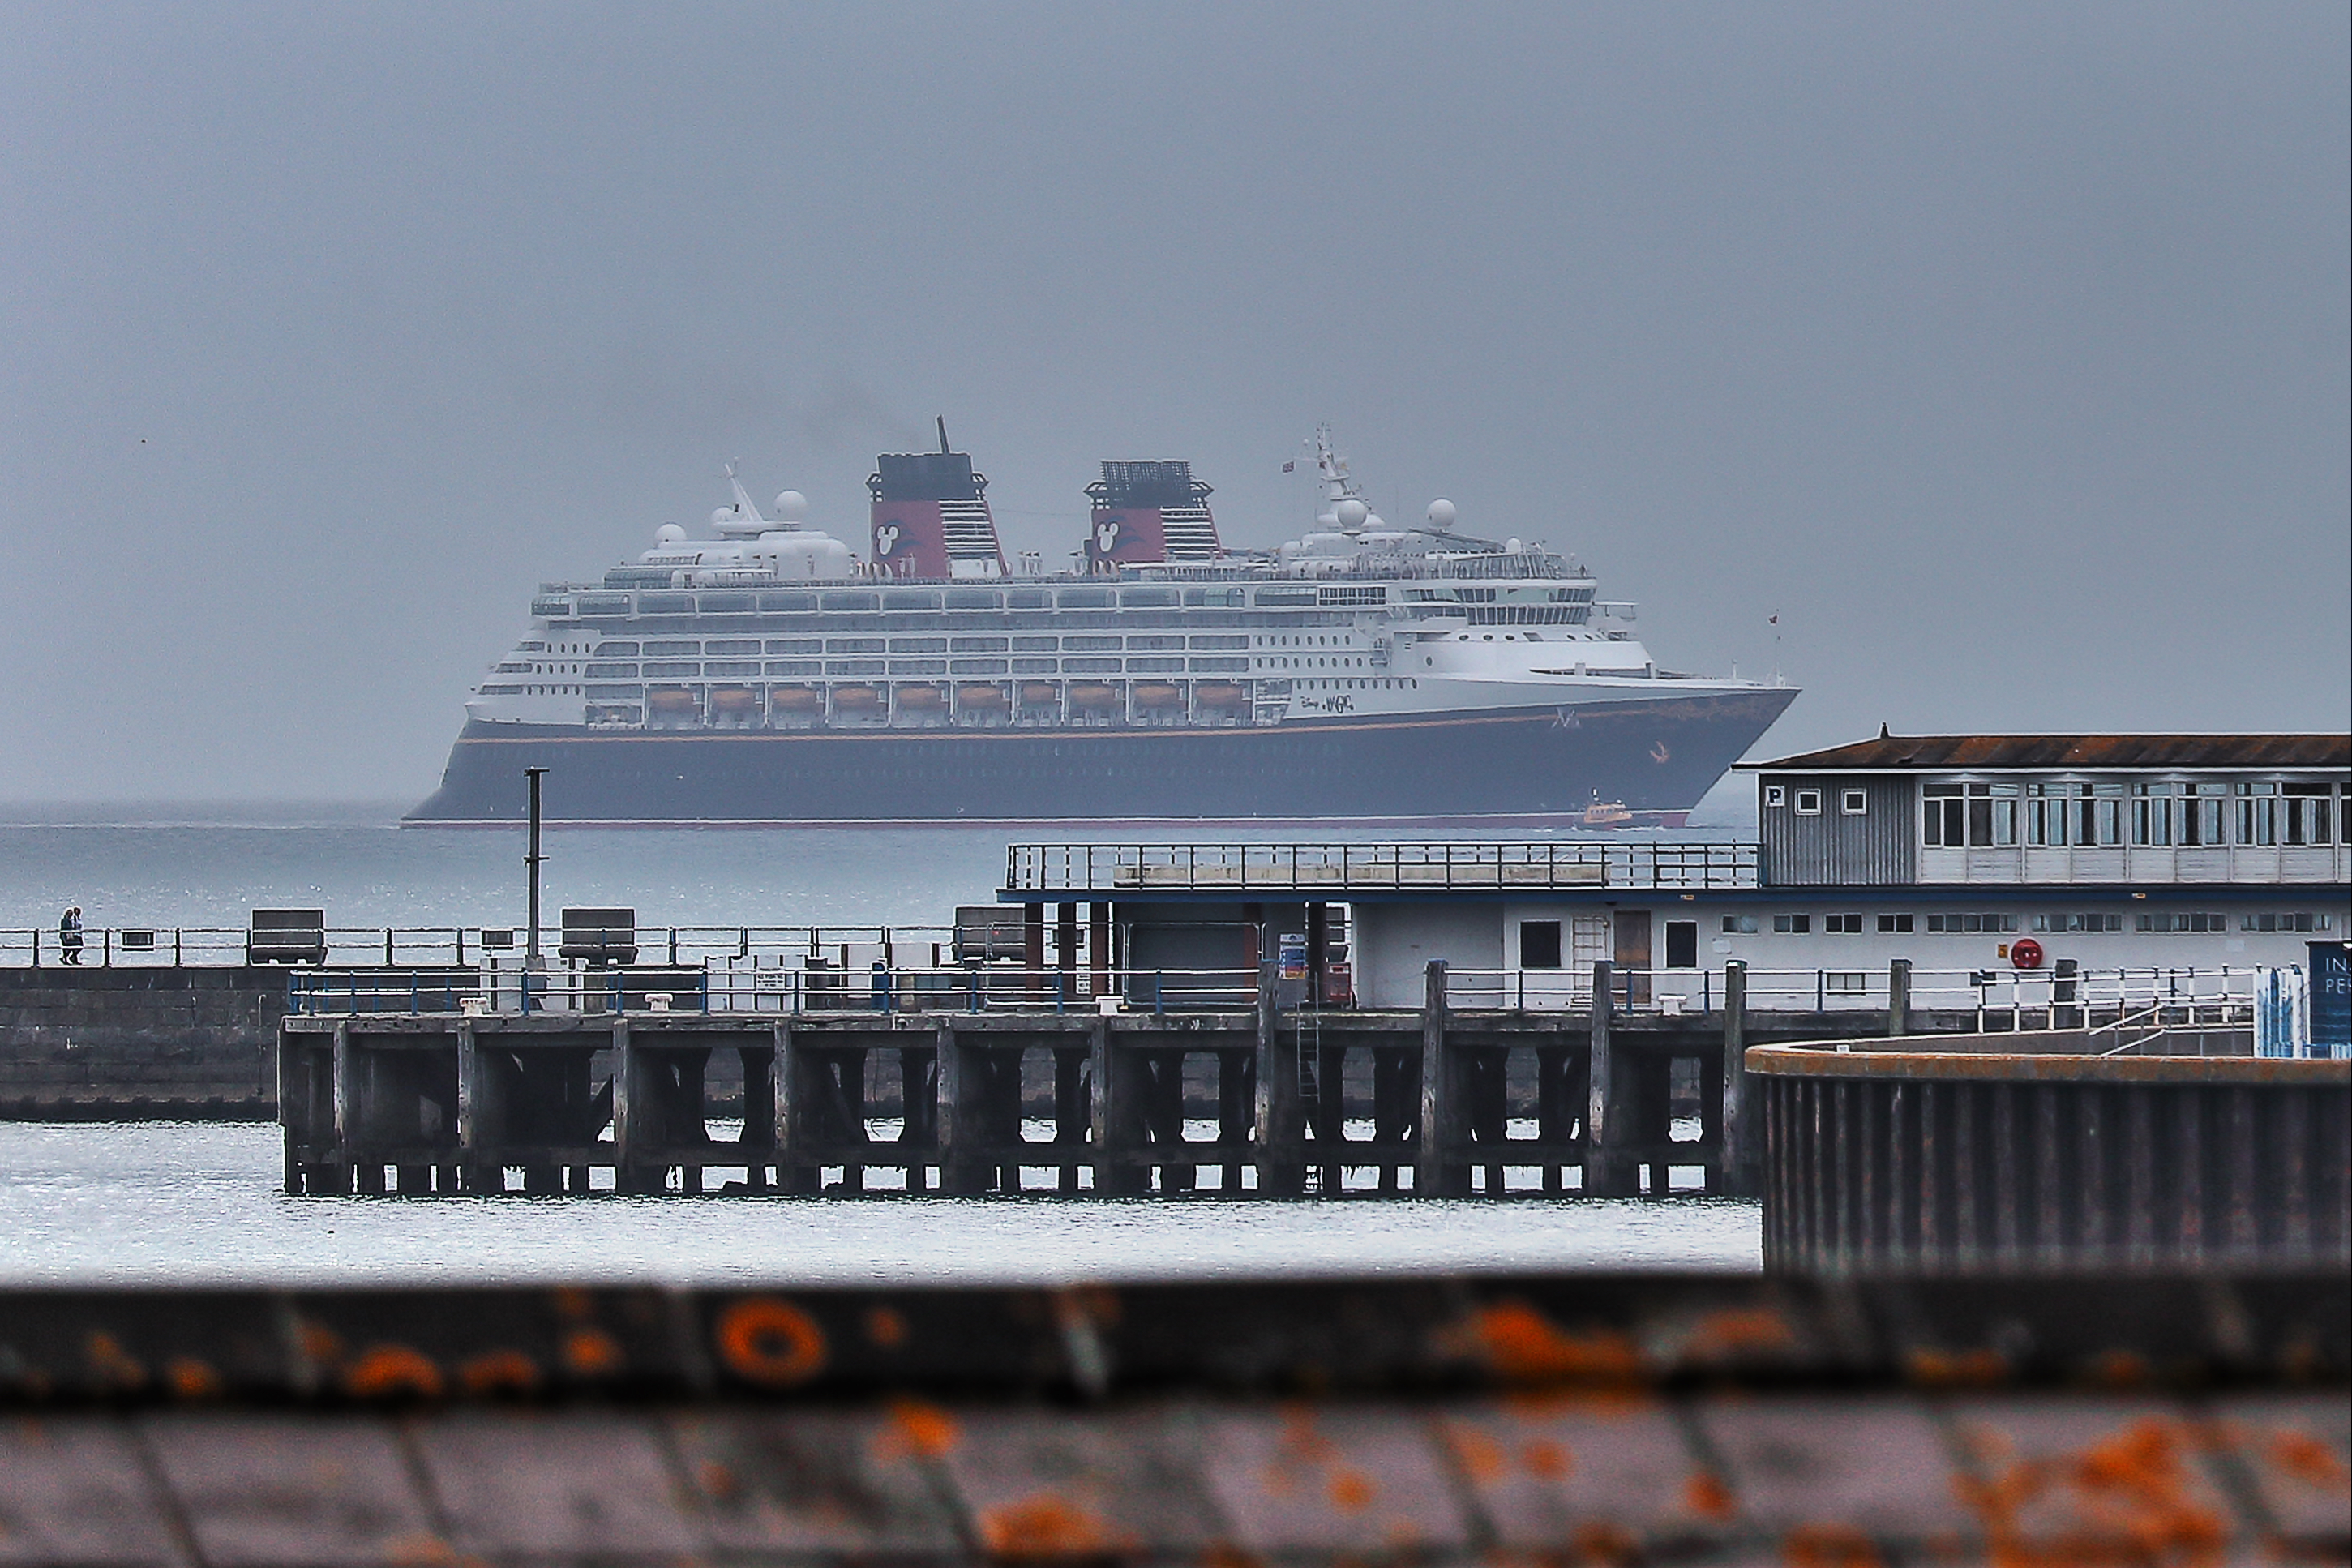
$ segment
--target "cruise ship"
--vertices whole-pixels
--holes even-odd
[[[1034,552],[1007,559],[971,455],[950,449],[942,421],[938,451],[880,456],[872,477],[866,552],[809,525],[805,498],[787,489],[764,514],[730,467],[733,501],[712,513],[707,538],[665,523],[645,554],[593,583],[543,584],[521,638],[473,690],[440,787],[406,817],[411,824],[506,824],[524,812],[523,769],[543,766],[548,820],[610,824],[781,824],[1339,822],[1349,824],[1675,825],[1794,700],[1793,687],[1665,669],[1637,635],[1633,605],[1601,599],[1591,573],[1543,542],[1473,537],[1442,499],[1417,526],[1392,525],[1373,511],[1324,429],[1314,442],[1320,502],[1313,529],[1271,551],[1228,548],[1188,462],[1112,460],[1088,487],[1090,527],[1066,568],[1049,572]]]

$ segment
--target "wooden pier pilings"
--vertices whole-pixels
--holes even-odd
[[[1736,988],[1718,1013],[1675,1017],[1616,1012],[1608,965],[1598,965],[1591,1013],[1450,1007],[1444,964],[1431,964],[1421,1010],[1279,1008],[1270,965],[1255,1009],[1181,1013],[1001,1011],[296,1016],[284,1020],[278,1056],[287,1191],[306,1194],[864,1192],[870,1172],[896,1173],[889,1190],[969,1194],[1031,1190],[1115,1195],[1201,1192],[1287,1196],[1349,1191],[1451,1196],[1527,1193],[1665,1194],[1676,1171],[1706,1192],[1754,1191],[1756,1112],[1739,1054],[1756,1037],[1808,1037],[1832,1027],[1884,1033],[1887,1016],[1746,1014]],[[740,1127],[721,1120],[704,1080],[730,1055],[741,1066]]]
[[[1963,1054],[1937,1040],[1906,1039],[1755,1049],[1746,1066],[1764,1088],[1764,1245],[1767,1268],[1811,1273],[1906,1270],[1970,1274],[2052,1268],[2352,1266],[2352,1061],[2253,1058],[2248,1042],[2233,1056],[2098,1054],[2113,1041],[2077,1030],[2016,1035]]]

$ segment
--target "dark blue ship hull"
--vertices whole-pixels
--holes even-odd
[[[1793,700],[1793,689],[1761,689],[1576,710],[1551,708],[1306,721],[1265,727],[646,732],[470,722],[455,744],[440,788],[405,818],[414,825],[512,823],[524,816],[524,767],[545,767],[544,808],[548,821],[611,824],[847,824],[1336,820],[1367,823],[1567,820],[1597,799],[1669,817],[1687,811]]]

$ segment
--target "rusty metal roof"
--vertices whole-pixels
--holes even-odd
[[[1922,769],[2111,770],[2294,770],[2352,768],[2352,734],[2168,734],[1895,736],[1883,731],[1879,737],[1824,750],[1739,765],[1745,771],[1825,770],[1881,771]]]

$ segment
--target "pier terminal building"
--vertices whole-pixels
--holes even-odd
[[[1260,922],[1333,933],[1348,905],[1347,986],[1364,1006],[1418,1006],[1429,961],[1446,961],[1458,995],[1486,990],[1499,1005],[1583,1007],[1599,960],[1633,977],[1625,1002],[1702,1012],[1717,1001],[1726,963],[1746,963],[1753,1005],[1772,1006],[1777,985],[1803,990],[1782,1005],[1885,1005],[1890,964],[1907,960],[1921,1005],[1993,1000],[2094,973],[2158,991],[2176,974],[2310,964],[2313,943],[2342,943],[2352,926],[2352,738],[2341,735],[2054,735],[1906,737],[1885,733],[1854,743],[1753,764],[1759,830],[1749,843],[1628,836],[1525,842],[1018,847],[1011,855],[1005,900],[1032,905],[1109,900],[1130,943],[1127,966],[1230,963],[1234,927],[1246,947]],[[1318,970],[1341,950],[1328,935],[1311,943]]]

